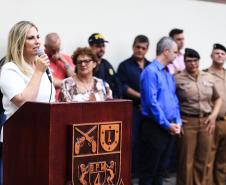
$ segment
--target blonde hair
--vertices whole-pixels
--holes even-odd
[[[17,23],[11,28],[11,29],[8,36],[8,41],[6,58],[6,62],[14,62],[18,67],[25,75],[29,75],[29,71],[26,65],[23,54],[25,41],[26,41],[26,36],[28,31],[33,27],[35,27],[37,31],[38,31],[37,27],[31,22],[27,21],[21,21]]]

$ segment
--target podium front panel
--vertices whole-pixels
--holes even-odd
[[[8,121],[5,127],[4,160],[5,167],[4,171],[5,185],[17,184],[20,185],[63,185],[67,184],[82,185],[131,185],[131,130],[132,106],[131,101],[123,100],[116,101],[77,103],[61,103],[55,104],[27,103],[14,115]],[[15,140],[18,136],[19,140]]]

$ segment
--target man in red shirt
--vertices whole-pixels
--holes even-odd
[[[56,101],[57,101],[59,96],[60,90],[62,83],[63,79],[73,75],[74,73],[74,65],[70,56],[65,54],[60,51],[61,45],[61,40],[58,34],[56,33],[50,33],[46,35],[45,42],[45,51],[49,58],[50,62],[50,67],[53,77],[53,82],[56,89]]]

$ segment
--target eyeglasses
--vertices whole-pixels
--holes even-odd
[[[77,60],[76,64],[81,65],[83,63],[85,63],[87,65],[93,60],[91,59],[87,60]]]

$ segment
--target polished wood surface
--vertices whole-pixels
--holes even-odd
[[[4,185],[11,185],[15,184],[20,185],[61,185],[70,184],[71,178],[71,125],[76,124],[121,121],[123,126],[122,129],[121,168],[121,172],[120,177],[122,180],[121,184],[130,185],[131,173],[130,175],[131,147],[131,101],[127,100],[114,100],[116,101],[77,103],[57,103],[51,104],[30,102],[21,107],[6,123],[4,129],[4,150],[3,154],[4,162]]]

